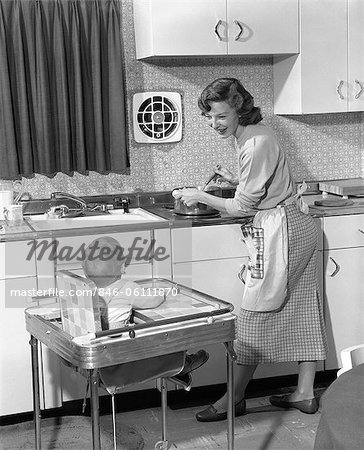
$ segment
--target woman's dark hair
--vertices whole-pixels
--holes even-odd
[[[214,81],[205,88],[198,99],[198,105],[204,116],[207,113],[211,110],[210,102],[227,102],[231,107],[235,108],[239,117],[239,123],[244,126],[258,124],[262,119],[261,112],[259,107],[254,106],[254,98],[243,86],[240,81],[234,78],[219,78]]]

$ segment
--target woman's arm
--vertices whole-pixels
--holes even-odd
[[[188,206],[198,203],[202,203],[214,208],[222,212],[226,212],[225,203],[225,199],[220,198],[194,188],[186,188],[182,189],[173,191],[172,195],[176,198],[179,199]]]
[[[217,175],[216,180],[218,182],[225,181],[229,183],[234,186],[237,186],[239,183],[239,178],[227,169],[218,165],[214,170]]]

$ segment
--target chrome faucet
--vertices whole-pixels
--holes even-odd
[[[62,192],[52,192],[50,196],[51,200],[58,199],[56,198],[63,199],[67,199],[72,200],[76,202],[80,205],[80,207],[82,210],[87,208],[87,205],[85,201],[71,194]]]

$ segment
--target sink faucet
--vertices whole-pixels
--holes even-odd
[[[60,192],[52,192],[50,196],[51,200],[54,199],[60,198],[61,199],[67,199],[72,200],[76,202],[80,205],[80,207],[82,210],[87,208],[87,206],[86,202],[78,197],[68,193]]]

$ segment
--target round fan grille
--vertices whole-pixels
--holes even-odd
[[[181,118],[180,115],[181,114],[179,106],[170,96],[166,96],[156,93],[140,100],[140,104],[136,108],[134,119],[139,130],[149,141],[162,141],[166,140],[171,141],[171,137],[175,134],[180,127]]]

